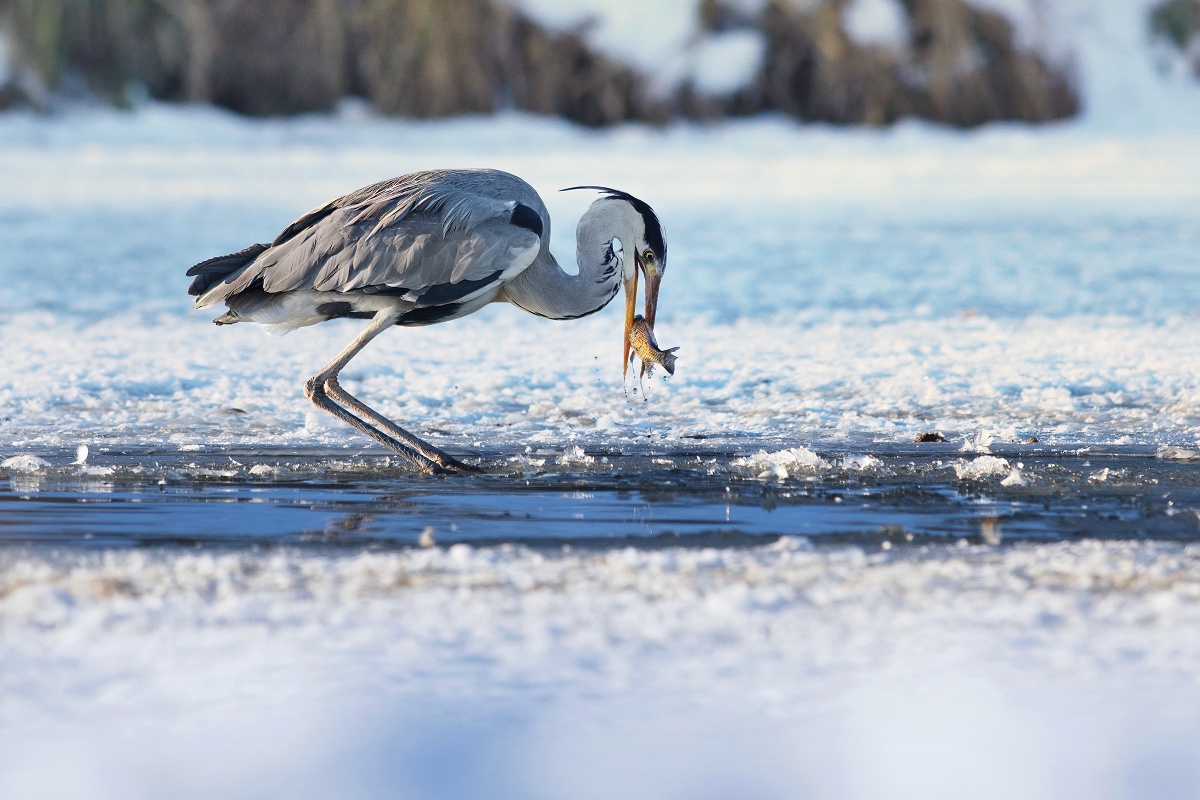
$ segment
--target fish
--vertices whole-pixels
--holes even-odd
[[[673,354],[680,348],[674,347],[664,350],[659,348],[652,329],[646,320],[642,315],[636,315],[630,330],[629,340],[634,353],[639,357],[642,365],[641,375],[652,374],[654,365],[661,365],[669,375],[674,375],[677,356]]]

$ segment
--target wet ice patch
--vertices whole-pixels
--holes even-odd
[[[1168,460],[1195,460],[1200,459],[1200,450],[1196,450],[1174,446],[1160,446],[1156,452],[1157,458]]]

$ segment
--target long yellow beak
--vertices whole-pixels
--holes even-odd
[[[626,305],[626,315],[624,333],[623,368],[623,379],[627,374],[628,366],[630,362],[630,335],[635,314],[638,284],[638,270],[634,269],[632,278],[624,282]]]
[[[661,273],[654,267],[650,267],[646,271],[645,306],[645,318],[651,330],[654,329],[658,301],[659,287],[661,279]]]

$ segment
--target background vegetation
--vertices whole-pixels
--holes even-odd
[[[253,116],[328,110],[344,96],[362,96],[382,113],[422,118],[513,109],[562,116],[594,127],[629,120],[664,121],[678,115],[705,118],[777,111],[814,122],[885,124],[910,115],[964,127],[1001,119],[1043,121],[1072,116],[1079,106],[1069,69],[1017,46],[1010,21],[960,0],[902,0],[908,21],[908,45],[897,49],[857,45],[843,29],[842,10],[848,0],[771,0],[753,14],[715,0],[696,4],[700,29],[711,34],[742,28],[759,30],[767,43],[763,64],[749,86],[727,96],[704,95],[688,84],[665,94],[651,94],[646,76],[587,45],[581,32],[550,31],[501,0],[0,0],[0,21],[24,81],[11,83],[0,102],[45,103],[45,98],[79,86],[126,104],[131,84],[162,100],[212,103]]]

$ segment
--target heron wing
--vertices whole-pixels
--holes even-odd
[[[456,301],[517,275],[531,264],[541,248],[541,225],[528,223],[528,209],[520,201],[481,194],[447,181],[413,181],[432,172],[373,185],[307,213],[281,233],[274,243],[243,270],[201,297],[197,304],[201,308],[227,299],[259,282],[267,293],[303,290],[398,295],[420,306]]]
[[[353,208],[338,211],[287,242],[264,253],[254,265],[268,293],[307,289],[325,292],[356,292],[397,295],[421,305],[427,295],[439,296],[447,291],[444,287],[488,281],[508,280],[530,265],[540,249],[540,238],[533,232],[497,218],[447,232],[439,215],[415,214],[381,229],[375,220],[354,221]]]

